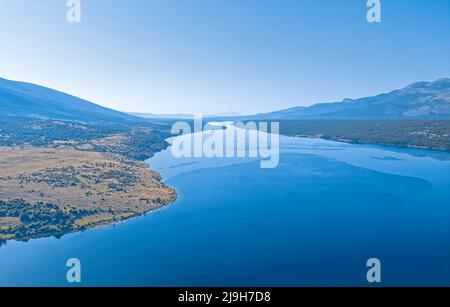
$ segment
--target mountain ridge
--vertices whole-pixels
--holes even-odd
[[[91,102],[57,90],[27,82],[15,81],[0,78],[0,116],[25,117],[29,117],[45,119],[69,120],[98,123],[107,123],[124,121],[131,122],[143,121],[143,119],[134,116],[101,106]]]
[[[354,99],[347,98],[339,102],[322,103],[314,104],[308,107],[300,106],[267,113],[262,113],[247,117],[254,119],[365,119],[450,119],[450,78],[441,78],[433,82],[422,81],[413,83],[403,88],[380,94],[373,96]]]
[[[333,120],[337,119],[350,120],[374,119],[381,120],[403,119],[450,120],[450,78],[441,78],[432,82],[422,81],[413,83],[399,89],[373,96],[354,99],[347,98],[339,102],[320,103],[309,106],[299,106],[272,112],[246,116],[229,115],[219,116],[205,116],[216,119],[267,120],[328,119]],[[166,117],[152,114],[139,113],[126,113],[107,108],[77,97],[46,87],[30,83],[10,80],[0,78],[0,116],[26,117],[46,119],[70,120],[95,123],[147,122],[153,119],[163,119]]]

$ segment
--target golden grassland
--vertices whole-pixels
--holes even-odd
[[[86,151],[86,147],[80,150],[73,148],[39,148],[33,147],[18,149],[4,146],[0,151],[0,201],[22,200],[29,204],[48,203],[55,204],[63,213],[75,209],[95,213],[77,218],[71,226],[70,231],[104,224],[140,215],[148,211],[159,208],[173,201],[176,197],[176,192],[162,183],[159,173],[150,170],[144,162],[132,160],[116,154]],[[22,221],[17,217],[5,216],[0,218],[0,240],[16,239],[11,230],[21,225]],[[49,231],[43,231],[42,236],[52,235],[51,225],[45,225]]]

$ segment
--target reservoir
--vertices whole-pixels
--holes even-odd
[[[189,286],[336,286],[369,285],[366,279],[368,258],[378,258],[381,262],[382,285],[419,285],[423,286],[450,285],[450,154],[426,150],[351,144],[323,140],[280,136],[280,153],[278,167],[271,169],[261,168],[258,158],[174,158],[169,147],[147,161],[151,168],[160,172],[165,183],[178,191],[176,202],[160,210],[117,224],[66,235],[61,238],[46,238],[20,242],[11,241],[0,248],[0,286],[66,285],[67,259],[78,258],[81,262],[82,285]]]

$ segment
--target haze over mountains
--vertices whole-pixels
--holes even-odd
[[[356,99],[346,99],[340,102],[315,104],[309,107],[296,107],[274,112],[249,116],[239,116],[235,114],[227,114],[210,116],[210,118],[217,117],[221,118],[282,120],[309,119],[425,119],[450,119],[450,78],[443,78],[432,82],[420,82],[414,83],[404,88],[375,96]],[[125,113],[106,108],[82,99],[51,89],[33,84],[8,80],[0,78],[0,116],[14,116],[50,119],[71,120],[100,123],[121,122],[134,122],[145,121],[149,118],[166,118],[170,117],[187,118],[192,116],[184,114],[162,116],[146,113]]]
[[[259,114],[249,117],[255,119],[450,119],[450,78],[443,78],[432,82],[420,82],[414,83],[404,88],[379,95],[352,100],[353,99],[346,99],[340,102],[326,103],[315,104],[309,107],[296,107],[264,114]]]
[[[172,114],[164,114],[142,113],[136,113],[131,112],[127,113],[129,114],[140,117],[154,119],[194,119],[195,115],[195,114],[180,113]],[[205,118],[209,118],[228,117],[236,117],[241,116],[241,114],[233,112],[228,112],[226,113],[221,113],[206,115],[201,115]]]

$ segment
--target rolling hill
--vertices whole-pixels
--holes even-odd
[[[37,85],[23,82],[12,81],[0,78],[0,116],[19,117],[28,117],[44,119],[68,120],[95,123],[137,122],[145,120],[144,119],[103,107],[85,100],[51,89]]]

